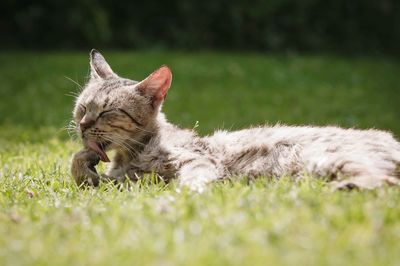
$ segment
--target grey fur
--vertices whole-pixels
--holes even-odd
[[[100,178],[122,180],[127,176],[132,179],[140,178],[143,173],[155,172],[165,179],[177,178],[180,185],[199,192],[203,191],[206,184],[215,180],[236,176],[258,177],[262,176],[277,177],[288,175],[300,178],[306,173],[319,177],[326,177],[338,187],[347,187],[374,188],[386,184],[399,184],[400,144],[390,133],[377,130],[367,130],[345,129],[337,127],[285,126],[280,125],[251,128],[233,132],[219,131],[210,136],[201,138],[193,130],[181,129],[167,122],[160,108],[171,82],[172,75],[168,67],[164,66],[140,82],[122,78],[114,73],[99,52],[92,50],[91,55],[91,78],[76,101],[74,112],[74,120],[78,124],[91,126],[83,134],[78,126],[85,147],[73,157],[71,172],[78,184],[86,182],[96,185]],[[114,149],[116,153],[106,173],[98,176],[94,167],[99,162],[99,155],[90,147],[89,142],[104,143],[107,150]]]

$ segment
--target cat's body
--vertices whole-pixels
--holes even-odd
[[[109,161],[104,149],[116,149],[117,151],[105,176],[109,179],[121,180],[127,176],[132,179],[139,178],[143,173],[154,172],[166,179],[178,178],[179,184],[201,192],[208,182],[233,176],[260,177],[277,177],[288,175],[300,178],[304,174],[326,177],[335,181],[338,186],[353,186],[371,188],[386,184],[399,184],[400,143],[394,139],[390,133],[376,130],[366,130],[344,129],[336,127],[293,127],[277,125],[251,128],[233,132],[219,131],[210,136],[200,137],[192,130],[181,129],[167,122],[164,116],[159,110],[171,82],[171,74],[168,68],[162,67],[143,81],[137,82],[121,78],[114,74],[102,56],[96,51],[91,52],[92,78],[78,99],[74,114],[75,119],[80,125],[85,148],[74,156],[72,167],[72,173],[79,184],[88,178],[95,183],[101,178],[95,171],[94,166],[100,160]],[[80,106],[85,106],[84,114]]]
[[[146,173],[154,171],[166,179],[178,177],[182,184],[186,184],[193,189],[202,190],[205,184],[213,180],[227,178],[232,176],[261,177],[279,177],[285,175],[296,176],[300,177],[304,174],[311,174],[315,176],[325,177],[331,180],[343,180],[343,183],[372,188],[385,182],[396,183],[395,172],[400,160],[400,146],[389,133],[375,130],[364,130],[344,129],[336,127],[292,127],[279,125],[272,127],[258,127],[231,132],[219,131],[210,136],[201,138],[193,131],[180,129],[168,123],[160,113],[156,129],[149,139],[144,138],[146,145],[142,148],[136,147],[139,152],[133,157],[127,152],[120,153],[107,173],[110,176],[122,176],[126,174],[134,179],[136,174]],[[394,159],[397,158],[397,164]]]

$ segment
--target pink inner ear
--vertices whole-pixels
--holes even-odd
[[[163,66],[154,72],[144,80],[143,89],[144,89],[149,93],[156,97],[156,100],[161,101],[165,98],[172,81],[172,74],[170,70],[167,66]]]
[[[150,78],[154,83],[154,84],[157,88],[157,96],[163,99],[165,98],[169,88],[170,88],[171,83],[172,79],[172,74],[170,70],[167,66],[162,66],[162,67],[155,71],[150,77]]]

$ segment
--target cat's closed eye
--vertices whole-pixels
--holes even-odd
[[[120,117],[128,118],[131,122],[139,126],[143,126],[139,121],[138,123],[137,119],[133,118],[129,113],[124,110],[120,108],[113,108],[115,109],[106,110],[100,113],[99,116],[100,117],[108,119],[114,119]]]
[[[99,113],[97,117],[97,119],[100,119],[104,121],[111,122],[115,122],[122,121],[130,119],[116,109],[109,109],[111,110],[106,110]]]
[[[101,112],[98,116],[101,117],[109,116],[118,115],[118,110],[116,109],[109,109],[111,110],[106,110]]]

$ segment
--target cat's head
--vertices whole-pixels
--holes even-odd
[[[132,142],[139,141],[154,124],[157,116],[171,84],[172,78],[172,74],[170,70],[167,66],[162,66],[140,82],[120,77],[115,74],[102,55],[97,50],[92,50],[90,54],[90,79],[77,99],[73,113],[74,120],[77,125],[77,130],[82,139],[84,146],[96,151],[102,161],[109,161],[109,160],[104,150],[111,148],[129,150]]]

